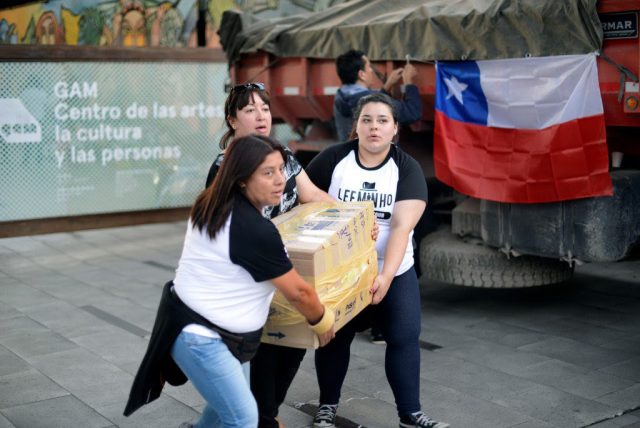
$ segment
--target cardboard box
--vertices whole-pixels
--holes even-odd
[[[370,287],[377,274],[377,255],[375,249],[375,243],[371,238],[371,232],[374,222],[373,204],[369,201],[353,203],[312,203],[302,205],[272,220],[281,234],[291,261],[296,269],[316,290],[323,304],[336,314],[336,331],[343,326],[366,307],[371,301]],[[304,317],[296,311],[280,293],[276,292],[270,310],[269,317],[263,331],[262,342],[302,348],[318,348],[317,336],[310,330]]]

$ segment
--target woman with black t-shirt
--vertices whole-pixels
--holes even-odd
[[[258,405],[259,417],[259,428],[277,428],[281,423],[276,419],[279,407],[283,402],[306,351],[301,349],[262,343],[250,364],[250,385]],[[207,187],[212,183],[226,154],[225,150],[229,141],[234,138],[252,134],[257,135],[270,136],[272,122],[269,97],[262,83],[247,83],[233,87],[225,103],[225,120],[227,131],[219,144],[223,152],[218,155],[211,166],[206,183]],[[327,193],[317,188],[311,181],[289,148],[284,148],[287,160],[284,171],[286,183],[282,196],[278,202],[263,208],[263,216],[270,219],[291,209],[299,203],[314,202],[336,202]]]
[[[285,186],[286,155],[281,145],[267,137],[249,136],[233,140],[225,154],[225,159],[212,185],[199,195],[191,211],[183,250],[174,281],[175,293],[184,304],[214,325],[232,333],[252,332],[261,329],[266,320],[273,293],[277,288],[308,321],[318,335],[321,345],[325,345],[333,336],[333,311],[325,310],[312,286],[302,279],[292,266],[277,229],[262,213],[265,207],[276,205],[281,199]],[[202,324],[192,323],[185,326],[176,338],[171,351],[172,357],[207,402],[201,418],[193,427],[250,427],[258,425],[257,405],[244,376],[240,362],[232,354],[218,332]]]

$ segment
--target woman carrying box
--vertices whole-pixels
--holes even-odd
[[[175,370],[168,370],[174,363],[207,401],[201,417],[195,425],[184,423],[184,427],[256,427],[258,423],[257,405],[244,375],[241,363],[251,357],[245,350],[255,350],[261,337],[260,332],[266,321],[272,297],[276,288],[306,318],[323,346],[333,337],[334,313],[322,305],[314,289],[293,268],[276,227],[262,215],[263,208],[279,203],[285,187],[286,154],[280,143],[263,136],[245,136],[232,141],[214,183],[198,196],[191,210],[183,249],[174,281],[165,286],[149,347],[135,381],[125,414],[129,414],[141,405],[156,398],[165,380],[175,379]],[[167,361],[165,348],[168,342],[172,361]],[[148,377],[149,373],[155,371],[160,380]]]
[[[357,139],[327,148],[312,160],[307,169],[309,175],[313,182],[339,201],[372,200],[380,230],[376,245],[379,261],[379,273],[372,286],[373,304],[338,332],[334,340],[325,347],[317,350],[315,356],[317,376],[320,389],[319,409],[314,419],[314,427],[323,428],[334,427],[341,388],[348,369],[351,343],[363,318],[375,318],[387,343],[385,359],[385,371],[395,399],[401,427],[445,427],[449,425],[434,421],[422,412],[419,397],[420,353],[419,342],[421,311],[419,285],[413,265],[412,237],[414,228],[426,207],[428,193],[423,173],[417,162],[392,143],[399,127],[392,100],[386,94],[379,93],[361,97],[354,115],[356,119],[351,137]]]

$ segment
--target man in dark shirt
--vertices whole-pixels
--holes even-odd
[[[347,141],[352,128],[353,116],[353,110],[361,97],[378,91],[370,89],[377,78],[368,58],[362,51],[351,50],[337,57],[336,64],[337,72],[343,85],[337,91],[334,101],[333,113],[339,141]],[[395,107],[398,113],[398,119],[401,124],[407,124],[417,121],[422,115],[422,103],[417,87],[414,82],[417,71],[413,65],[407,63],[404,67],[393,70],[384,84],[382,91],[388,93],[395,84],[402,78],[405,88],[403,100],[397,101]]]

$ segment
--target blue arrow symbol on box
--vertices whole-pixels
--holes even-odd
[[[278,333],[267,333],[267,336],[271,336],[277,338],[277,339],[281,339],[285,337],[286,335],[280,332],[276,332]]]

